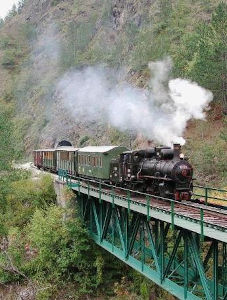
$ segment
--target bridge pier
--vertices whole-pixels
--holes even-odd
[[[61,181],[57,179],[55,179],[54,182],[54,188],[57,198],[56,196],[57,204],[57,205],[62,207],[64,208],[66,207],[66,203],[67,203],[65,190],[67,187],[67,186],[66,182]]]

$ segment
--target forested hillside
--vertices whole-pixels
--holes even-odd
[[[147,141],[142,132],[118,129],[102,119],[93,119],[91,114],[83,119],[69,113],[60,100],[58,87],[64,87],[65,74],[93,66],[107,69],[106,77],[111,77],[112,69],[118,76],[118,85],[124,80],[135,88],[148,88],[153,76],[148,63],[160,60],[172,61],[171,78],[186,78],[196,82],[214,94],[206,120],[190,120],[184,132],[185,143],[184,150],[194,167],[196,179],[199,183],[227,188],[226,152],[227,131],[226,66],[226,39],[227,5],[225,1],[215,0],[21,0],[18,7],[14,6],[5,19],[0,21],[0,210],[0,299],[11,287],[13,292],[8,297],[21,297],[27,293],[32,299],[76,299],[86,297],[102,297],[110,299],[141,299],[173,299],[147,280],[99,249],[89,242],[87,233],[79,219],[72,221],[75,212],[68,208],[69,219],[65,224],[61,221],[66,212],[56,205],[56,197],[50,177],[31,179],[29,172],[12,169],[12,161],[30,160],[33,148],[54,147],[60,139],[69,139],[75,146],[115,144],[137,148],[145,146]]]
[[[226,108],[226,4],[221,1],[202,0],[198,1],[175,0],[139,1],[89,1],[72,0],[68,1],[55,1],[25,0],[20,2],[19,7],[13,7],[5,21],[1,21],[0,38],[0,89],[1,101],[12,108],[13,138],[16,158],[24,157],[37,147],[46,146],[54,146],[61,138],[69,138],[75,145],[116,143],[130,145],[130,140],[135,148],[144,145],[140,135],[119,131],[111,126],[107,126],[102,122],[82,121],[72,117],[59,103],[56,93],[56,82],[69,70],[100,64],[116,69],[124,69],[127,81],[138,87],[146,87],[150,78],[148,62],[171,57],[174,65],[172,77],[184,77],[194,81],[213,92],[214,98],[208,117],[208,122],[191,122],[185,134],[187,138],[186,150],[200,173],[209,174],[211,160],[214,164],[213,176],[218,178],[223,170],[224,144],[226,140],[226,134],[224,130],[224,116]]]

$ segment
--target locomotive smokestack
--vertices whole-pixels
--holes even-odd
[[[174,144],[173,146],[174,158],[178,158],[180,156],[181,150],[181,145],[179,144]]]

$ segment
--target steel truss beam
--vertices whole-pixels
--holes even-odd
[[[216,240],[207,239],[203,241],[198,234],[176,226],[172,227],[166,222],[151,218],[142,214],[106,201],[79,192],[77,195],[77,201],[79,205],[81,216],[86,224],[90,234],[96,243],[157,284],[172,294],[180,299],[206,299],[210,300],[227,299],[227,244]]]

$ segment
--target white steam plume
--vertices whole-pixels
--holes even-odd
[[[76,120],[100,121],[107,122],[113,126],[123,131],[128,130],[141,134],[147,138],[159,143],[167,145],[174,143],[185,144],[183,134],[187,124],[190,119],[205,119],[204,111],[213,97],[212,93],[199,86],[197,83],[184,79],[173,79],[168,81],[169,74],[172,66],[170,58],[165,60],[148,64],[151,71],[151,79],[149,88],[145,89],[139,89],[125,82],[119,84],[119,74],[107,68],[101,66],[91,67],[67,73],[59,82],[57,87],[57,91],[61,98],[64,105],[70,112]]]

